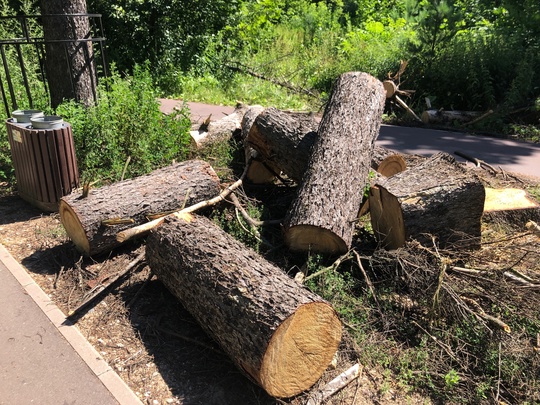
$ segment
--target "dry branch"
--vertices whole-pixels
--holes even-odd
[[[318,405],[322,404],[329,398],[360,376],[361,368],[360,364],[356,364],[332,380],[322,388],[318,390],[314,393],[310,395],[310,399],[307,401],[306,405]]]

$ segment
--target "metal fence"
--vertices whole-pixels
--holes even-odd
[[[49,85],[45,68],[45,45],[49,43],[63,44],[68,57],[68,45],[75,44],[79,46],[84,44],[86,51],[84,53],[87,65],[93,64],[95,77],[91,79],[97,84],[99,77],[108,77],[108,72],[105,51],[105,37],[101,18],[101,14],[54,14],[50,15],[34,15],[0,16],[0,35],[8,33],[9,38],[0,38],[0,55],[1,59],[0,90],[7,115],[11,116],[11,111],[18,109],[23,99],[26,108],[34,108],[34,93],[38,92],[49,97]],[[61,17],[73,19],[78,18],[87,18],[89,23],[90,31],[88,36],[84,38],[52,40],[44,40],[42,26],[43,18],[56,18]],[[74,90],[72,65],[69,63],[71,85]],[[16,56],[9,59],[8,54]],[[98,96],[94,93],[94,102]],[[88,47],[92,44],[92,52]]]

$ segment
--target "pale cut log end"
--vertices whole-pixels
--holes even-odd
[[[487,188],[485,189],[486,195],[484,206],[484,212],[527,209],[534,208],[540,208],[538,203],[531,199],[525,190],[513,188],[497,189]]]
[[[265,353],[260,369],[259,378],[262,387],[272,396],[282,398],[292,397],[310,388],[321,376],[332,360],[337,350],[341,340],[342,330],[341,323],[336,313],[329,304],[322,302],[314,302],[299,307],[296,312],[284,321],[273,334]]]
[[[285,235],[285,242],[290,249],[294,251],[310,251],[322,253],[338,254],[342,254],[348,251],[348,247],[344,240],[334,233],[326,229],[311,225],[296,225],[287,229]]]
[[[399,155],[392,155],[387,157],[379,164],[376,171],[386,177],[390,177],[407,169],[407,165],[405,159]]]
[[[377,238],[384,247],[391,250],[400,248],[405,244],[406,236],[402,210],[399,201],[385,189],[379,186],[375,186],[370,188],[369,204],[370,214],[372,226]]]
[[[90,253],[90,244],[87,236],[84,230],[84,228],[79,218],[70,205],[63,200],[61,200],[59,206],[59,213],[61,222],[70,238],[81,253],[88,256]]]
[[[385,90],[387,99],[392,98],[397,91],[398,89],[396,85],[393,81],[389,80],[385,80],[384,82],[383,80],[383,86]]]

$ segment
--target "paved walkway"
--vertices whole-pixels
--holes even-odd
[[[29,275],[11,256],[1,244],[0,246],[0,404],[11,405],[37,404],[42,405],[74,404],[83,405],[141,405],[141,402],[91,345],[86,340],[76,327],[65,323],[65,316],[33,280]]]
[[[497,138],[488,136],[476,136],[463,133],[411,127],[403,127],[383,125],[377,140],[377,144],[405,153],[417,154],[427,156],[442,151],[453,155],[456,150],[482,160],[496,168],[500,166],[505,171],[522,174],[527,176],[540,177],[540,144],[534,144]],[[189,102],[188,105],[194,122],[201,122],[211,114],[212,121],[232,112],[235,108],[228,106],[218,106]],[[161,107],[163,112],[168,113],[176,106],[181,106],[182,102],[177,100],[161,99]],[[454,155],[460,162],[465,160]]]

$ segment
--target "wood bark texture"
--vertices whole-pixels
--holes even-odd
[[[118,232],[147,222],[155,215],[176,210],[216,196],[220,191],[219,179],[210,165],[202,161],[191,160],[157,170],[147,175],[91,190],[88,197],[84,198],[79,194],[72,194],[61,199],[59,209],[61,221],[69,236],[81,252],[86,255],[94,255],[111,250],[120,245],[115,238]]]
[[[369,202],[372,226],[378,239],[387,249],[396,249],[404,245],[407,239],[414,238],[422,242],[431,243],[430,235],[435,235],[441,246],[456,245],[471,247],[479,246],[481,233],[481,220],[484,207],[485,193],[483,185],[475,175],[458,164],[452,156],[444,153],[438,153],[419,165],[382,181],[371,188]]]
[[[247,144],[256,150],[259,154],[261,161],[276,173],[282,172],[299,183],[306,170],[312,147],[315,142],[319,125],[312,113],[286,112],[273,108],[269,108],[258,115],[251,128],[247,138]]]
[[[45,40],[73,40],[73,42],[64,43],[58,42],[46,43],[46,51],[45,64],[51,98],[51,104],[53,109],[65,100],[74,99],[88,106],[96,99],[97,78],[94,63],[92,42],[76,41],[78,39],[87,39],[91,37],[90,25],[88,17],[78,16],[69,16],[65,14],[82,14],[87,13],[86,0],[40,0],[41,14],[50,16],[43,18],[43,31]]]
[[[218,342],[224,351],[238,367],[250,376],[271,395],[277,397],[291,397],[311,387],[320,377],[332,360],[341,339],[342,327],[337,315],[329,304],[297,283],[278,268],[230,236],[205,217],[186,214],[181,218],[167,219],[162,226],[153,230],[147,240],[147,262],[158,277],[194,317],[205,331]]]
[[[369,181],[368,175],[371,164],[371,156],[376,138],[378,136],[385,99],[385,92],[381,82],[366,73],[350,72],[340,76],[336,82],[318,130],[317,136],[303,181],[288,213],[284,229],[286,243],[293,250],[298,250],[335,253],[345,253],[351,245],[355,221],[357,217],[362,199],[363,189]]]
[[[199,149],[220,142],[227,141],[232,138],[235,134],[240,133],[243,117],[248,108],[248,107],[240,103],[235,109],[234,112],[216,121],[212,121],[198,129],[190,131],[191,138],[191,142],[195,149]]]
[[[244,115],[241,126],[241,137],[244,148],[246,165],[251,162],[246,175],[247,180],[255,184],[262,184],[271,183],[275,178],[275,173],[273,172],[266,166],[256,150],[248,144],[247,139],[254,123],[258,116],[264,111],[264,107],[258,105],[254,105],[249,108]]]

